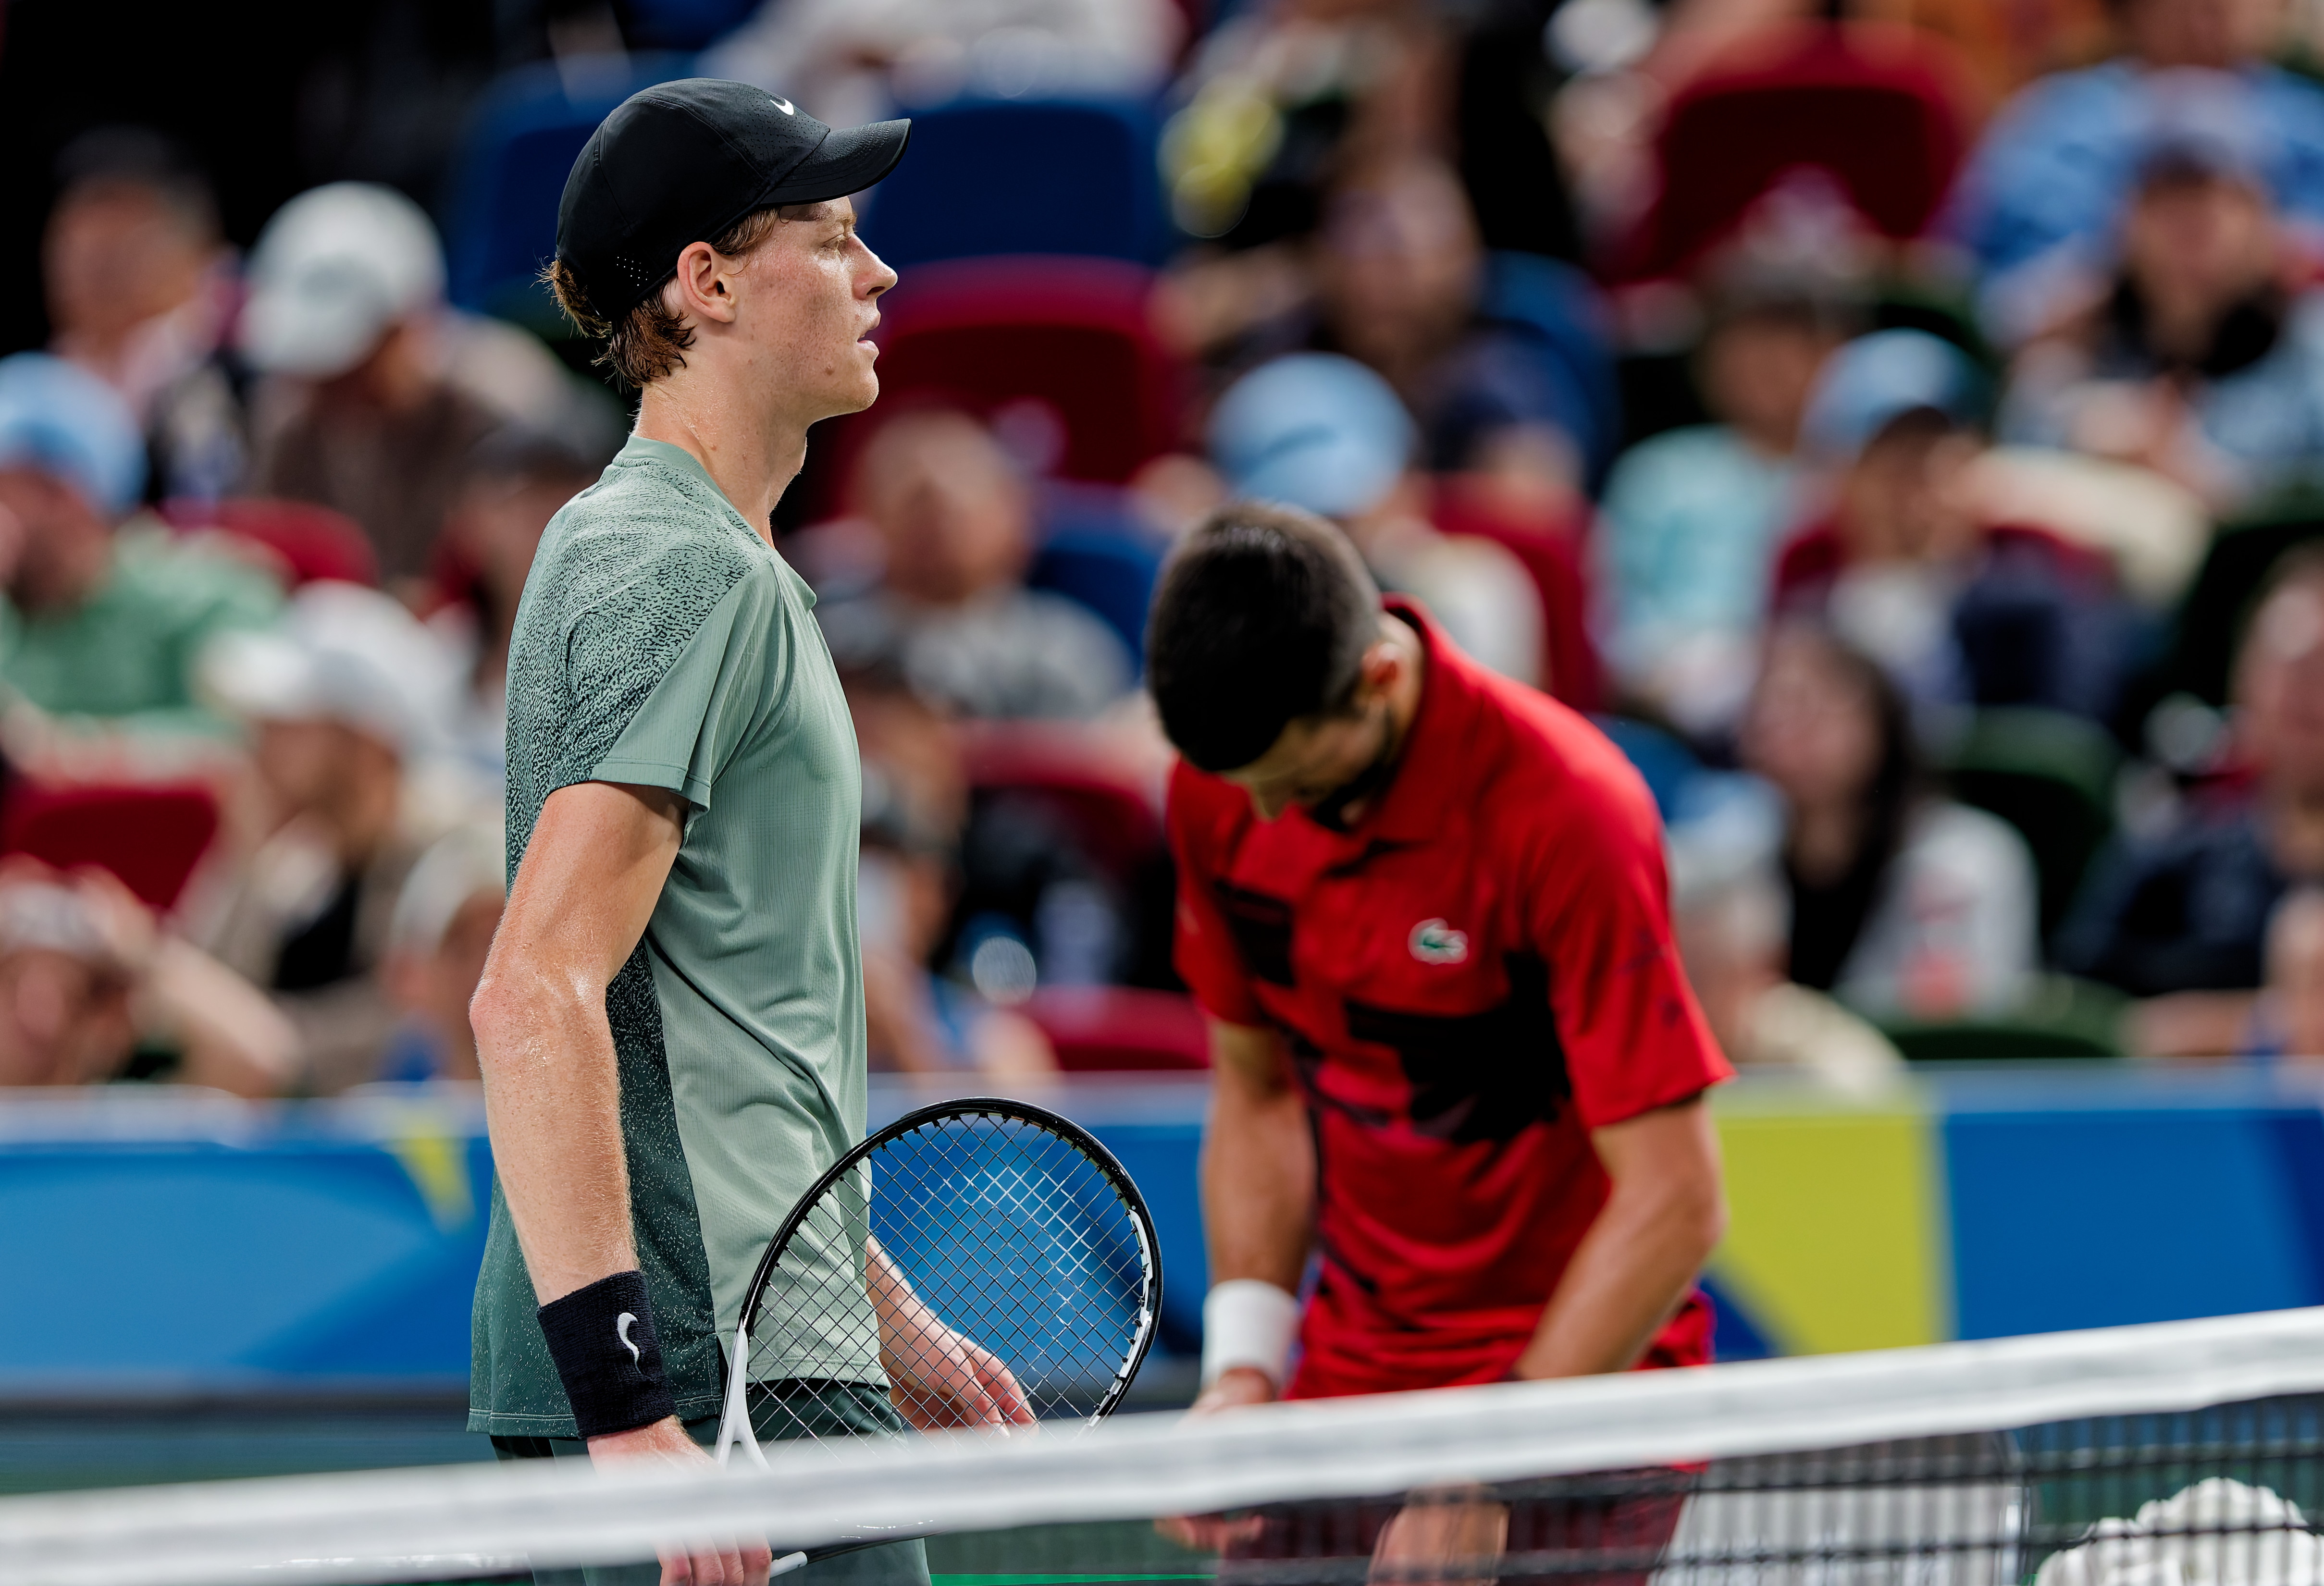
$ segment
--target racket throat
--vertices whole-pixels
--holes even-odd
[[[749,1380],[749,1336],[747,1309],[744,1320],[737,1325],[727,1376],[728,1381],[715,1456],[717,1465],[726,1466],[733,1447],[741,1446],[761,1471],[769,1468],[768,1462],[752,1429],[747,1397]],[[807,1561],[803,1554],[778,1562],[777,1572],[803,1564]]]

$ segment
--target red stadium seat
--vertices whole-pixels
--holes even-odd
[[[1659,180],[1655,201],[1610,261],[1609,276],[1623,282],[1649,281],[1681,274],[1735,232],[1756,200],[1803,167],[1827,173],[1874,232],[1896,242],[1918,237],[1929,228],[1966,152],[1969,134],[1963,94],[1950,56],[1931,40],[1902,30],[1826,26],[1807,28],[1774,55],[1710,72],[1678,91],[1655,142]]]
[[[1531,575],[1541,606],[1548,692],[1565,705],[1588,714],[1602,704],[1603,670],[1588,627],[1586,584],[1575,549],[1582,529],[1554,515],[1539,518],[1521,514],[1459,476],[1440,479],[1429,514],[1435,527],[1446,534],[1472,535],[1494,541],[1511,552]]]
[[[951,261],[918,266],[881,302],[881,403],[872,415],[834,422],[828,469],[821,471],[821,508],[836,511],[854,456],[880,419],[916,403],[952,405],[993,423],[1020,455],[1029,451],[1056,478],[1103,484],[1122,484],[1143,464],[1176,445],[1185,372],[1149,324],[1153,275],[1139,265],[1105,259],[1022,256]]]
[[[174,907],[220,825],[217,803],[208,789],[198,785],[43,786],[19,783],[0,807],[0,853],[26,854],[62,870],[92,864],[109,871],[149,906],[165,911]]]
[[[175,499],[162,505],[162,517],[182,534],[215,533],[258,549],[291,587],[319,580],[337,580],[374,586],[379,583],[377,556],[367,536],[355,521],[329,508],[295,500],[251,498],[211,503]]]
[[[1178,993],[1120,987],[1063,987],[1040,990],[1020,1009],[1047,1034],[1056,1050],[1060,1067],[1067,1073],[1143,1071],[1200,1071],[1209,1068],[1206,1028],[1193,1000]]]
[[[961,738],[970,784],[980,791],[1003,790],[1030,796],[1056,808],[1092,860],[1117,878],[1127,878],[1165,849],[1165,836],[1155,798],[1133,774],[1077,729],[1039,723],[964,723]]]

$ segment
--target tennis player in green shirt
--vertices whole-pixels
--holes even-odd
[[[509,670],[509,905],[472,1008],[498,1176],[475,1303],[471,1429],[490,1433],[502,1454],[706,1462],[722,1400],[722,1339],[733,1335],[754,1261],[790,1206],[865,1130],[865,1034],[855,904],[860,781],[851,721],[805,585],[771,547],[770,513],[803,461],[808,426],[874,401],[876,300],[897,278],[856,236],[850,196],[882,178],[904,152],[906,122],[836,132],[746,85],[695,78],[642,90],[609,116],[578,158],[563,196],[552,285],[641,399],[635,434],[603,475],[549,523],[518,611]],[[794,1413],[809,1405],[825,1430],[899,1431],[879,1358],[862,1345],[804,1339],[766,1366]],[[914,1388],[941,1393],[968,1424],[1029,1419],[1001,1363],[950,1332],[903,1341],[941,1360]],[[766,1579],[769,1550],[749,1541],[662,1558],[661,1581],[728,1586]],[[926,1583],[925,1558],[912,1542],[807,1566],[817,1578]],[[871,1310],[862,1277],[844,1260],[822,1276],[834,1304]],[[559,1576],[598,1583],[654,1580],[650,1567]]]

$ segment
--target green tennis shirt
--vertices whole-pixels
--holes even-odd
[[[591,780],[670,788],[688,806],[683,844],[641,940],[607,991],[637,1249],[680,1416],[715,1414],[721,1404],[724,1341],[731,1338],[754,1266],[788,1211],[864,1130],[866,1054],[855,904],[861,775],[850,716],[804,581],[756,534],[689,454],[669,444],[632,438],[597,482],[562,509],[547,528],[518,612],[508,673],[508,859],[512,877],[546,798],[558,788]],[[537,1298],[497,1185],[474,1310],[470,1429],[504,1435],[573,1435],[571,1411],[536,1321]],[[824,1294],[783,1307],[826,1316],[824,1331],[753,1353],[753,1378],[811,1377],[882,1384],[857,1251],[835,1250],[796,1280]]]

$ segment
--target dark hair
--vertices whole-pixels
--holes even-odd
[[[1189,762],[1211,772],[1239,769],[1262,757],[1293,720],[1343,709],[1355,693],[1363,655],[1379,634],[1379,592],[1351,542],[1331,523],[1303,511],[1277,505],[1235,502],[1221,509],[1186,536],[1163,569],[1146,634],[1148,679],[1166,734]]]
[[[660,283],[616,323],[595,313],[576,275],[561,257],[544,267],[540,279],[550,288],[560,308],[586,338],[606,343],[593,362],[612,370],[622,385],[637,390],[684,364],[684,352],[693,345],[693,333],[679,315],[664,305]],[[729,258],[743,257],[760,246],[787,216],[782,208],[766,208],[746,214],[716,236],[705,239],[715,253]]]
[[[1803,638],[1814,644],[1837,672],[1866,697],[1878,742],[1878,754],[1870,780],[1858,799],[1863,818],[1858,851],[1844,874],[1813,898],[1803,894],[1799,876],[1789,874],[1794,893],[1792,979],[1818,990],[1830,990],[1869,919],[1889,866],[1903,847],[1913,807],[1926,791],[1924,770],[1915,737],[1910,703],[1882,665],[1818,620],[1794,617],[1779,622],[1775,634]]]
[[[97,128],[74,138],[58,155],[54,169],[61,203],[111,190],[135,189],[151,193],[187,233],[207,243],[216,241],[221,230],[214,190],[199,164],[183,146],[165,134],[141,125],[115,125]]]

